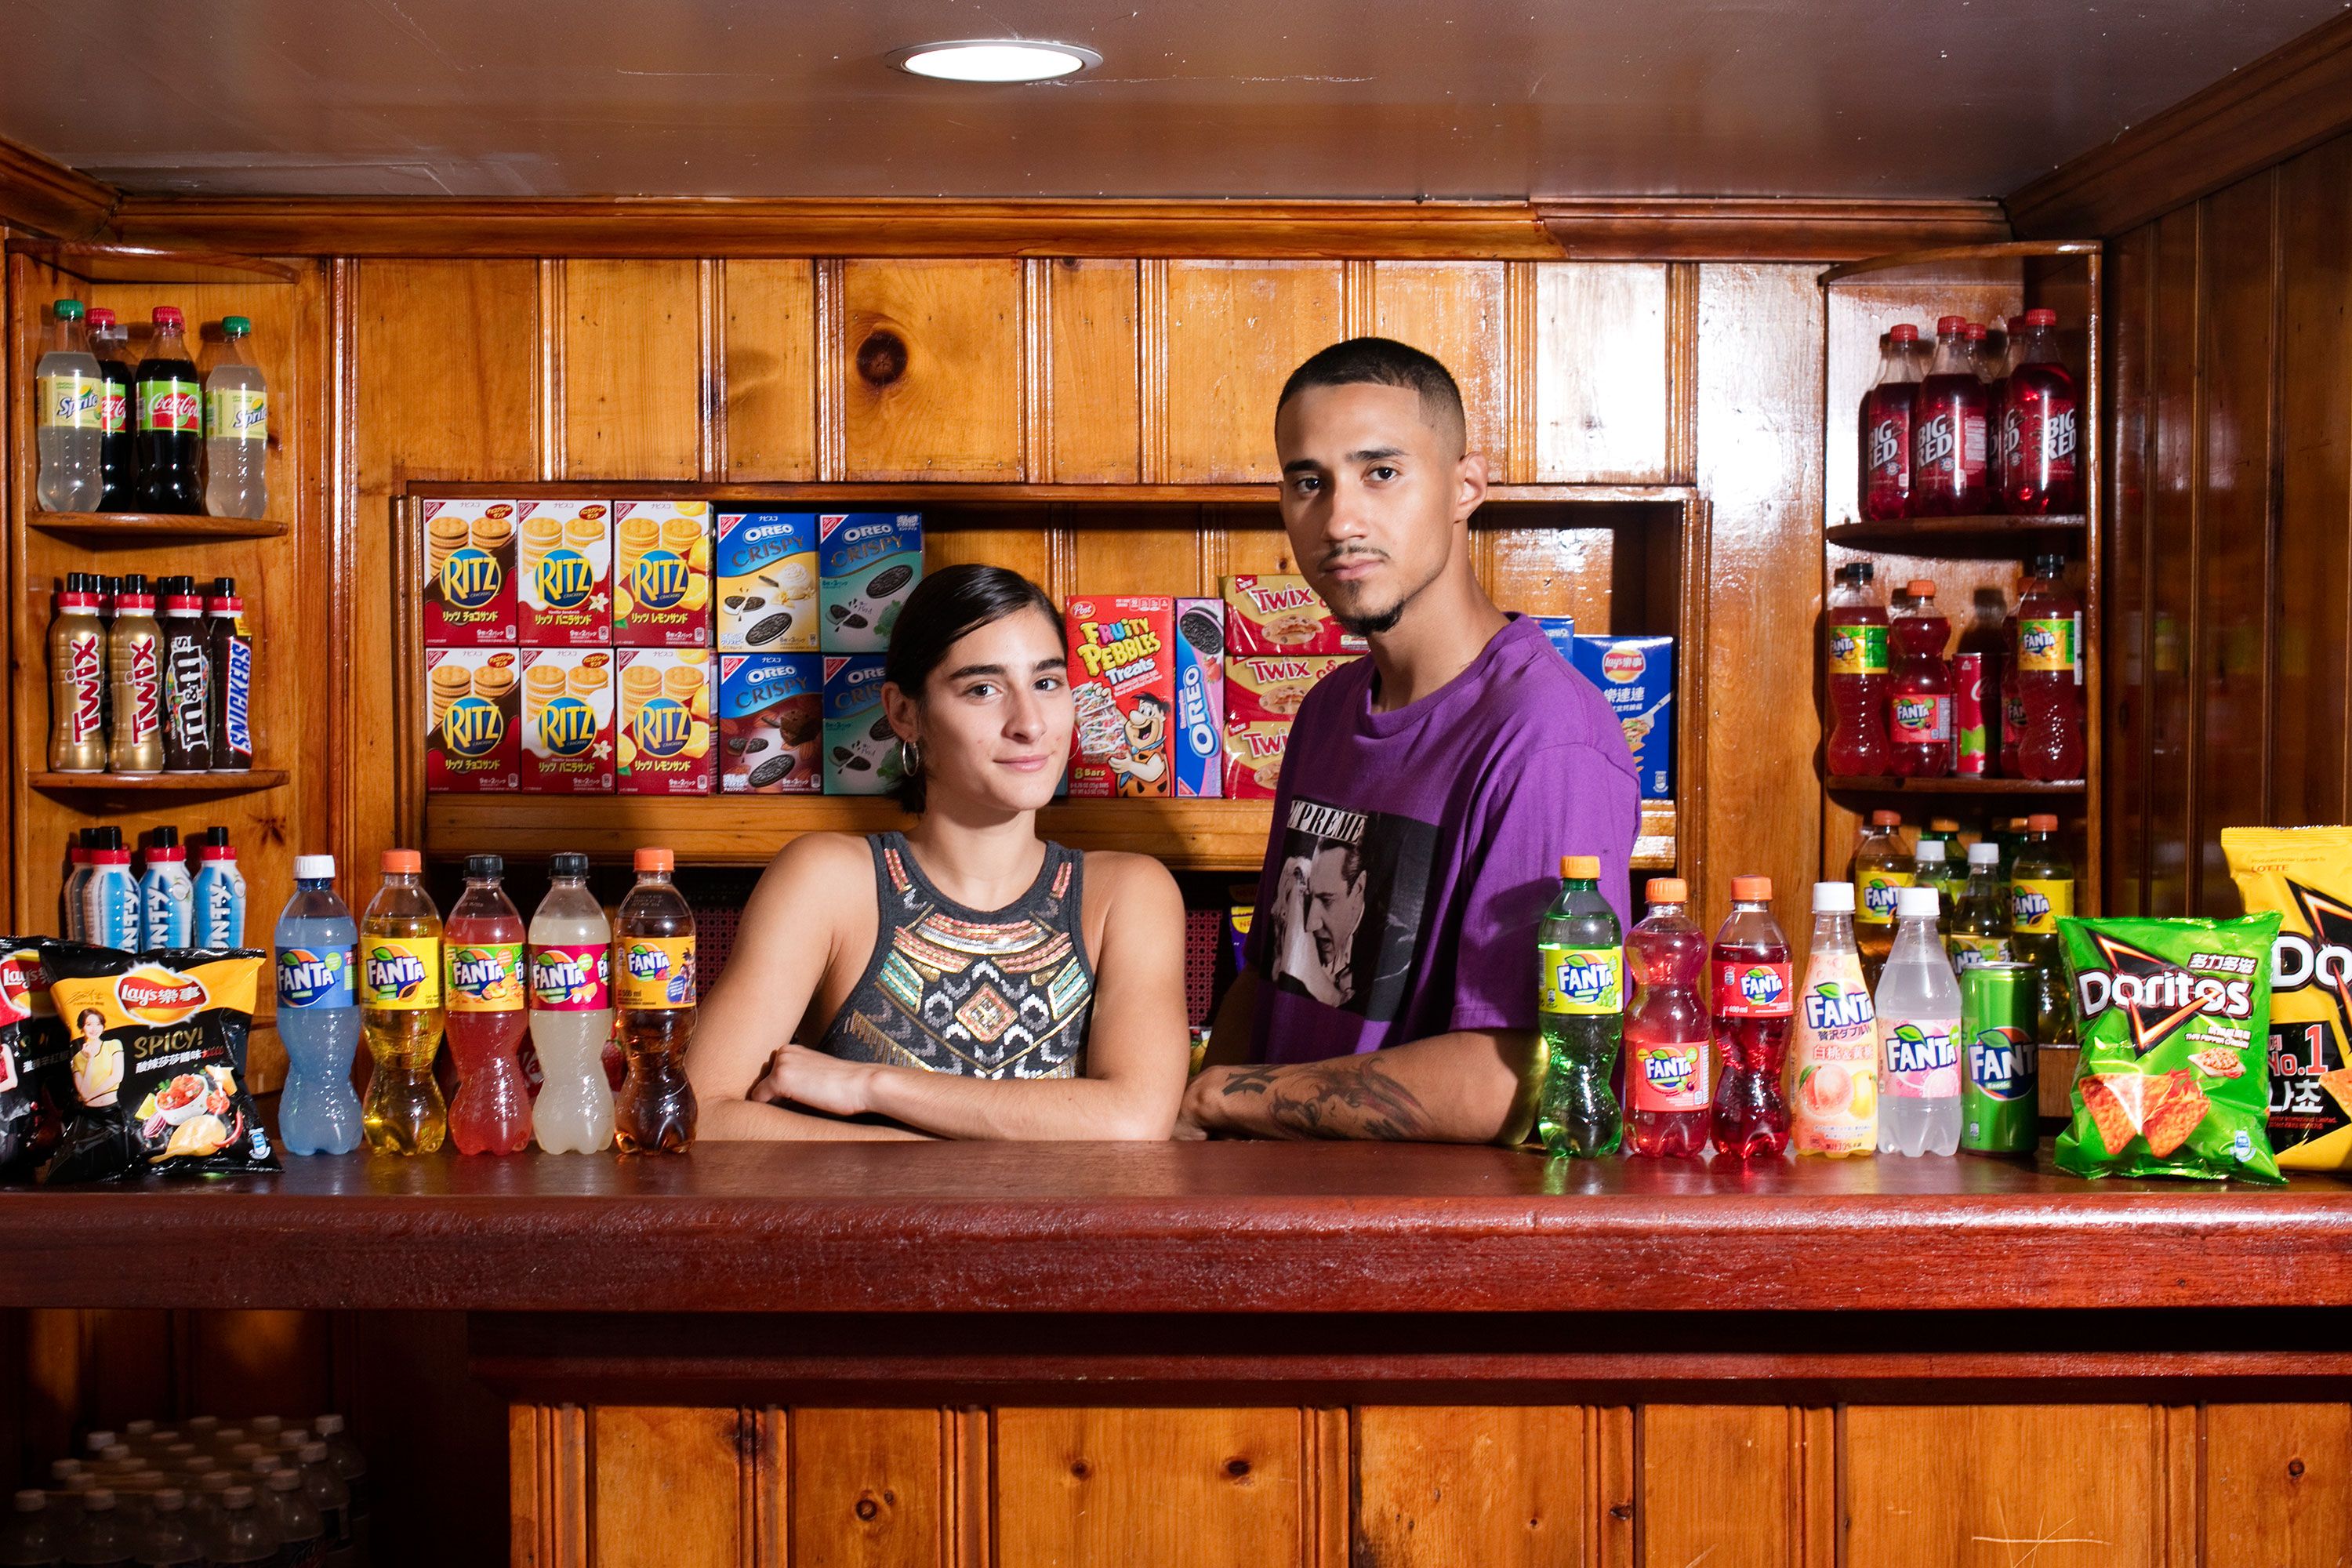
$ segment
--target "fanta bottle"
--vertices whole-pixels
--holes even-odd
[[[2023,778],[2041,781],[2082,780],[2085,768],[2081,690],[2080,609],[2064,582],[2064,556],[2046,553],[2032,559],[2018,608],[2018,682],[2021,731],[2018,745],[2018,768]]]
[[[1936,583],[1920,578],[1908,583],[1895,603],[1890,632],[1895,653],[1888,700],[1889,772],[1897,776],[1949,776],[1955,767],[1954,710],[1951,671],[1944,654],[1950,634],[1949,622],[1935,609]]]
[[[357,1146],[362,1137],[362,1108],[351,1086],[351,1071],[362,1022],[354,985],[356,931],[349,910],[334,889],[335,863],[332,856],[305,855],[295,858],[296,892],[286,906],[274,933],[278,1031],[289,1065],[279,1104],[280,1142],[292,1154],[347,1153]]]
[[[1872,586],[1875,570],[1870,562],[1859,562],[1840,568],[1827,614],[1829,632],[1828,676],[1832,725],[1825,751],[1829,773],[1839,777],[1884,775],[1889,769],[1886,699],[1890,665],[1888,613]]]
[[[446,923],[448,1039],[461,1081],[448,1111],[450,1136],[462,1154],[511,1154],[525,1149],[530,1137],[530,1101],[517,1050],[526,1032],[524,924],[502,887],[503,861],[496,855],[476,855],[466,860],[466,886]]]
[[[1916,359],[1917,331],[1913,324],[1902,323],[1891,327],[1883,348],[1879,380],[1865,395],[1861,408],[1859,509],[1863,519],[1874,521],[1900,520],[1909,515],[1914,422],[1920,379]]]
[[[1873,1001],[1863,973],[1853,933],[1854,889],[1848,882],[1820,882],[1812,889],[1813,927],[1790,1059],[1792,1146],[1798,1154],[1840,1158],[1874,1152],[1876,1134],[1878,1044]]]
[[[1961,1023],[1961,997],[1938,931],[1937,896],[1933,889],[1911,888],[1898,894],[1898,928],[1895,948],[1879,980],[1874,1000],[1883,1046],[1878,1146],[1882,1152],[1951,1154],[1957,1150],[1961,1129],[1960,1080],[1956,1044]]]
[[[1634,991],[1623,1023],[1628,1109],[1623,1143],[1631,1154],[1657,1157],[1690,1157],[1704,1153],[1707,1142],[1711,1075],[1709,1018],[1699,991],[1706,960],[1706,935],[1688,919],[1686,885],[1681,879],[1657,878],[1647,883],[1648,915],[1626,935],[1624,964]]]
[[[421,856],[415,850],[394,849],[383,854],[383,883],[366,910],[360,931],[362,1024],[373,1067],[363,1107],[363,1129],[371,1149],[382,1153],[423,1154],[439,1150],[446,1132],[445,1105],[432,1072],[444,1025],[442,927],[437,910],[421,884]]]
[[[1790,950],[1770,912],[1771,883],[1768,877],[1742,876],[1731,879],[1732,910],[1718,931],[1709,958],[1715,1032],[1724,1068],[1713,1101],[1713,1140],[1719,1153],[1742,1158],[1781,1154],[1790,1140],[1790,1112],[1780,1087],[1793,1005]]]
[[[1905,847],[1900,832],[1900,815],[1893,810],[1883,809],[1872,812],[1868,828],[1854,852],[1853,879],[1856,896],[1857,944],[1867,975],[1873,982],[1892,947],[1896,892],[1914,884],[1916,868],[1913,856]]]
[[[634,858],[638,879],[619,908],[616,934],[622,967],[616,977],[616,1006],[622,1047],[628,1061],[628,1075],[615,1105],[615,1137],[622,1152],[683,1152],[693,1141],[698,1106],[681,1064],[696,1019],[695,937],[692,912],[671,880],[675,859],[667,848],[640,848]]]
[[[585,885],[590,862],[584,854],[562,853],[551,858],[550,888],[528,928],[530,954],[530,1028],[544,1080],[532,1106],[533,1132],[541,1149],[550,1152],[594,1152],[608,1147],[614,1137],[614,1100],[600,1058],[612,1028],[610,974],[612,931],[600,904]]]
[[[1987,476],[1988,392],[1969,349],[1965,318],[1948,315],[1938,320],[1935,356],[1920,386],[1915,417],[1910,515],[1916,517],[1973,515],[1991,510],[1992,500]]]
[[[1539,1018],[1547,1060],[1537,1131],[1549,1154],[1591,1159],[1617,1152],[1622,1135],[1622,1114],[1610,1085],[1622,1037],[1623,948],[1617,916],[1597,887],[1601,863],[1594,856],[1569,856],[1561,860],[1561,891],[1539,921]]]

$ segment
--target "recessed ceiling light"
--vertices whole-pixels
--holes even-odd
[[[890,57],[894,65],[911,73],[936,79],[988,83],[1022,82],[1056,79],[1101,64],[1101,57],[1094,51],[1069,44],[1023,40],[969,40],[928,44],[903,50]]]

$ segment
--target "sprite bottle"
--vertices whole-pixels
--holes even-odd
[[[1569,856],[1561,860],[1562,889],[1539,922],[1539,1006],[1545,1061],[1537,1126],[1549,1154],[1593,1159],[1617,1151],[1622,1132],[1621,1108],[1610,1084],[1622,1037],[1623,1003],[1622,932],[1616,913],[1599,889],[1600,862],[1595,856]]]

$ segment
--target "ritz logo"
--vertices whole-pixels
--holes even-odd
[[[1748,968],[1738,976],[1740,994],[1748,1005],[1758,1006],[1771,1005],[1780,1000],[1785,989],[1786,980],[1777,969],[1767,965],[1756,965]]]
[[[582,699],[565,694],[550,702],[540,716],[541,739],[548,753],[558,757],[574,757],[585,754],[594,741],[597,726],[594,710]]]
[[[494,752],[504,736],[506,720],[494,702],[470,694],[456,700],[444,716],[443,728],[446,748],[450,753],[466,757],[482,757]]]
[[[635,722],[637,746],[642,753],[656,759],[676,756],[686,747],[691,732],[691,719],[686,708],[671,699],[658,698],[647,702],[639,711]]]
[[[496,597],[502,584],[502,574],[497,559],[487,552],[469,545],[455,551],[443,563],[441,581],[444,599],[451,606],[462,609],[487,608]]]
[[[677,607],[688,591],[691,573],[683,559],[669,551],[656,551],[638,559],[631,572],[631,593],[641,608],[665,610]]]
[[[1989,1098],[2006,1100],[2021,1099],[2033,1080],[2036,1046],[2023,1030],[2011,1026],[1998,1026],[1981,1031],[1968,1046],[1969,1080]]]
[[[535,589],[541,603],[550,610],[571,610],[583,606],[594,586],[595,572],[591,563],[578,552],[564,548],[551,552],[540,561],[534,574]]]
[[[371,951],[366,961],[367,987],[373,995],[403,999],[415,995],[425,985],[429,977],[425,964],[416,954],[404,950],[377,948]]]

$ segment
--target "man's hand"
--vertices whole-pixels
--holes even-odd
[[[1187,1089],[1173,1136],[1181,1139],[1220,1134],[1276,1138],[1516,1143],[1526,1135],[1532,1113],[1536,1037],[1530,1032],[1462,1031],[1361,1055],[1293,1066],[1204,1068]]]

